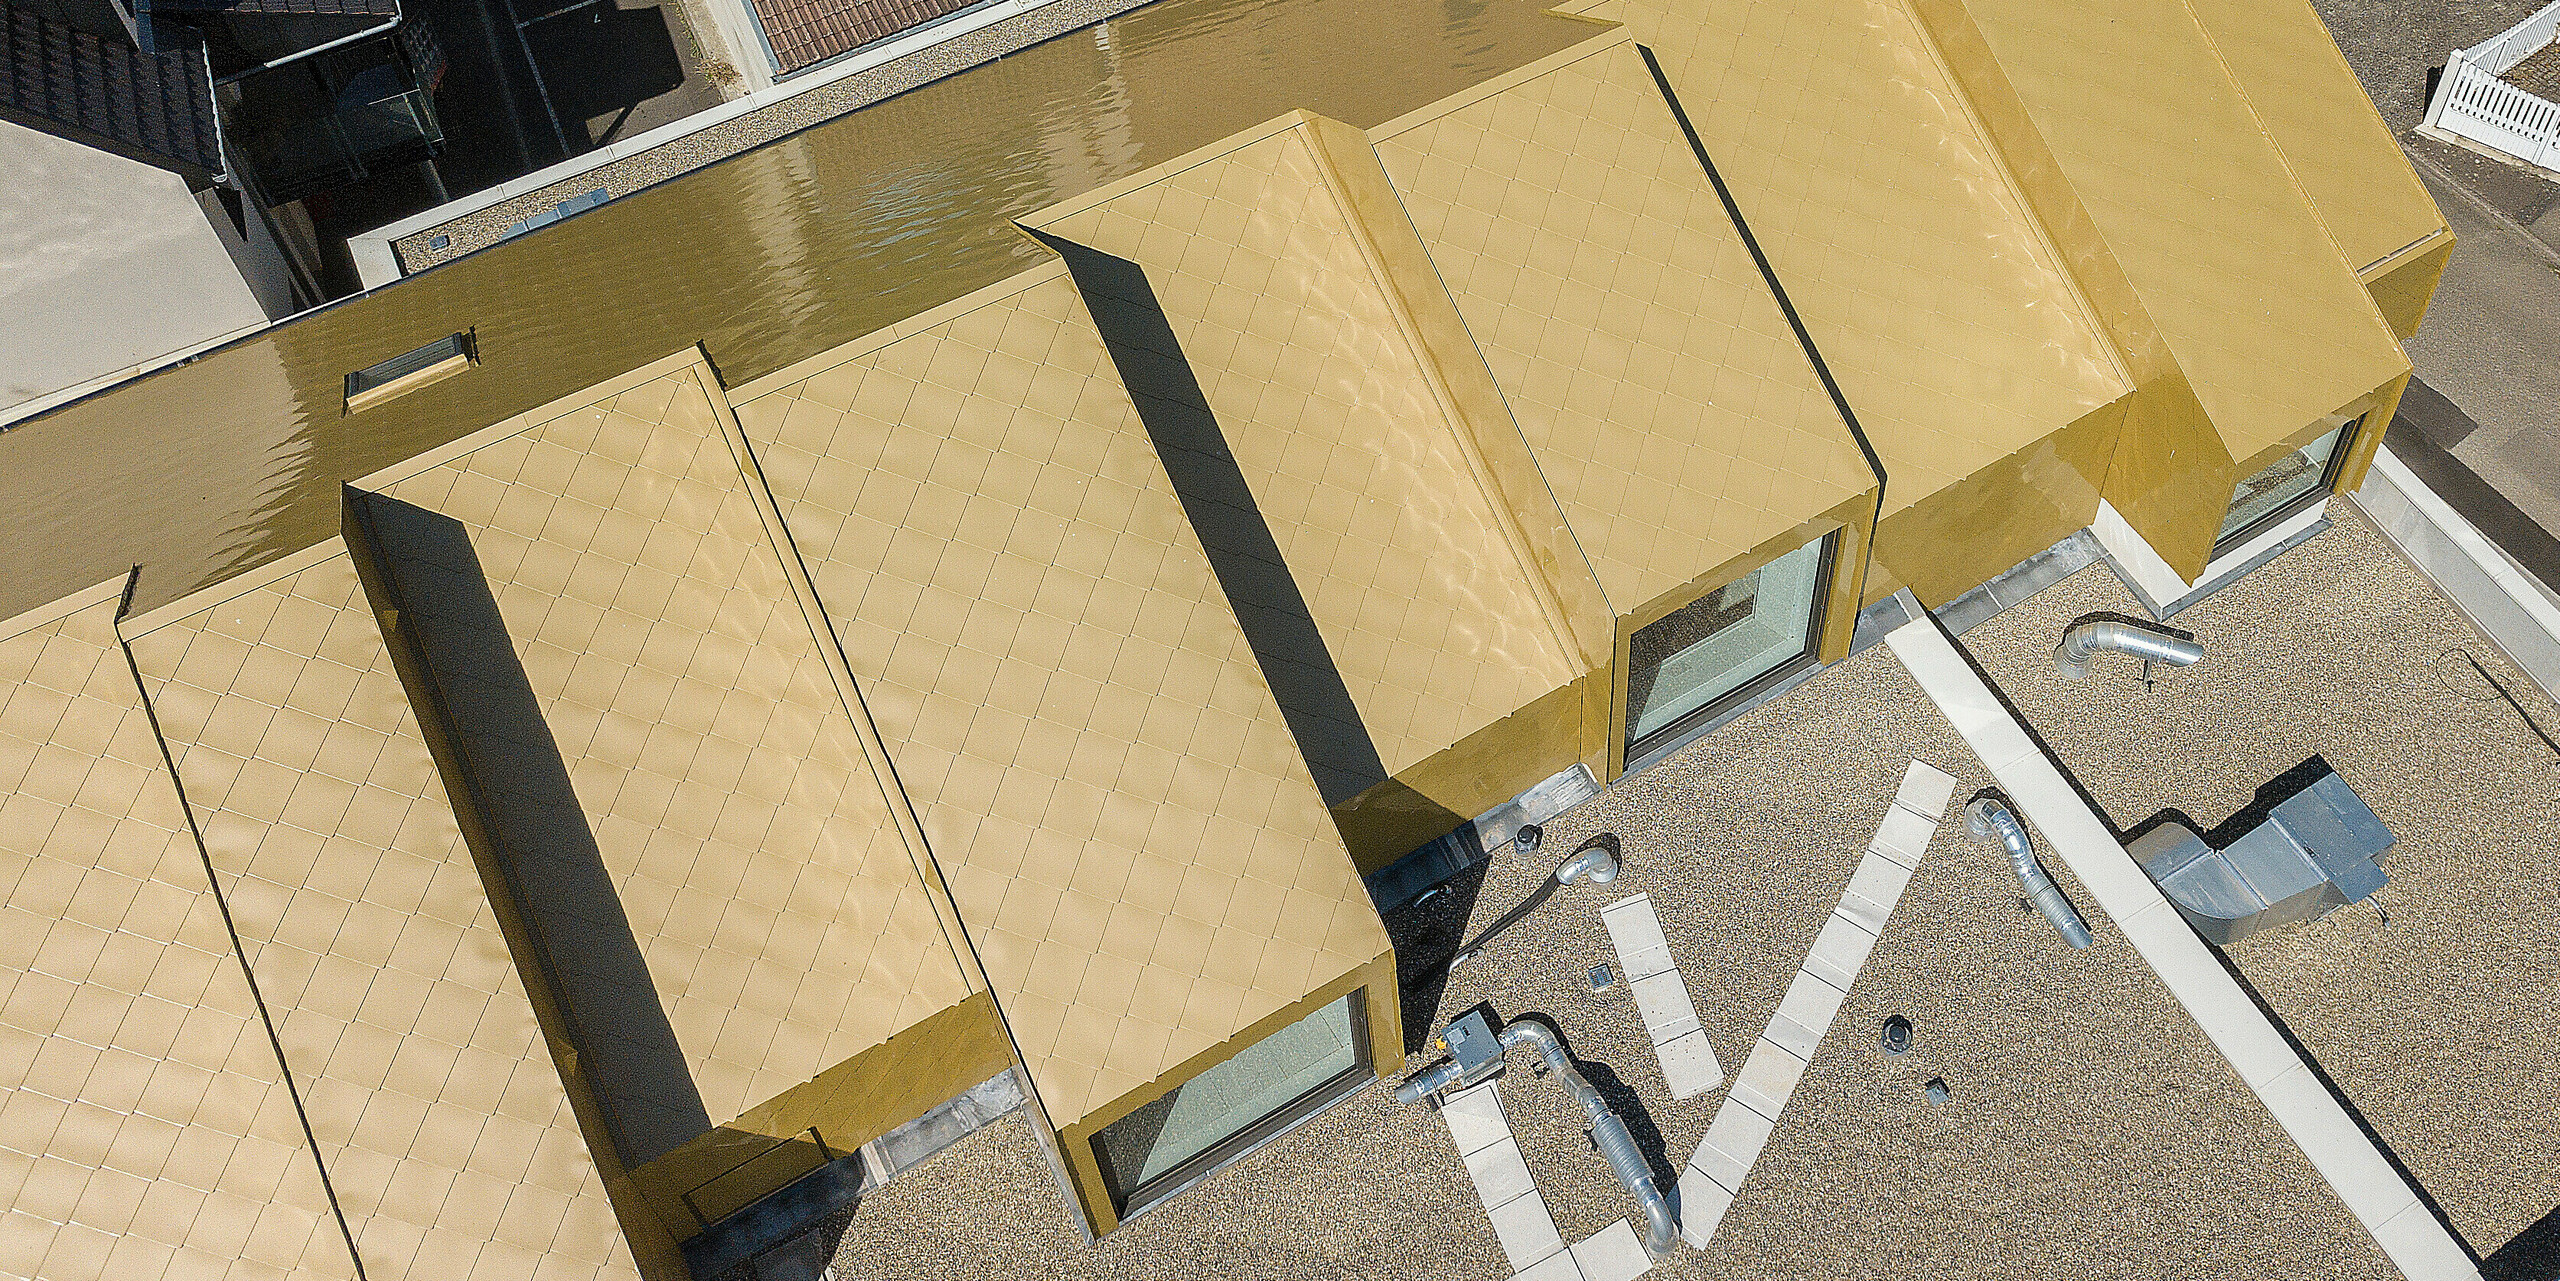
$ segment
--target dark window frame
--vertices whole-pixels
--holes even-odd
[[[1368,988],[1364,986],[1348,992],[1354,1062],[1342,1072],[1304,1092],[1277,1109],[1155,1177],[1124,1191],[1119,1187],[1101,1144],[1103,1125],[1085,1140],[1113,1209],[1123,1222],[1187,1189],[1205,1177],[1345,1097],[1376,1076],[1369,1036]],[[1234,1055],[1198,1075],[1232,1061]]]
[[[1818,663],[1821,638],[1825,630],[1838,556],[1839,533],[1835,531],[1821,537],[1811,614],[1803,647],[1794,655],[1730,691],[1640,738],[1627,737],[1623,760],[1636,762],[1696,731],[1698,727],[1728,713]],[[1625,652],[1632,656],[1634,637],[1643,627],[1630,631]],[[1628,705],[1624,718],[1631,723],[1637,710]],[[1627,672],[1627,684],[1632,687],[1633,671]],[[1672,610],[1662,617],[1667,618],[1680,611]]]
[[[2303,493],[2239,529],[2217,538],[2207,562],[2218,561],[2274,528],[2334,494],[2336,483],[2370,413],[2361,415],[2340,426],[2337,440],[2317,482]]]

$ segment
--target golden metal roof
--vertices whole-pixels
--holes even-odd
[[[738,391],[739,416],[945,875],[1050,1119],[1065,1127],[1389,950],[1382,928],[1160,460],[1063,268],[1035,271]]]
[[[114,628],[122,579],[67,598],[41,617],[0,624],[0,869],[0,1062],[0,1163],[10,1195],[0,1222],[0,1275],[16,1278],[353,1278],[356,1272],[231,942]]]
[[[1378,153],[1616,614],[1629,614],[1872,487],[1876,482],[1625,29],[1373,131]]]
[[[2238,85],[2352,267],[2360,271],[2444,228],[2446,223],[2316,11],[2306,0],[2218,0],[2186,6],[2212,40],[2227,72]]]
[[[1406,327],[1402,302],[1374,268],[1341,194],[1329,184],[1303,118],[1289,117],[1030,221],[1045,232],[1140,265],[1310,612],[1384,771],[1397,774],[1575,680],[1586,668],[1565,619],[1484,472],[1483,446],[1456,417],[1439,363]]]
[[[698,355],[689,352],[600,387],[584,408],[510,421],[360,485],[463,523],[560,756],[711,1122],[725,1122],[961,999],[970,991],[867,761],[714,412]],[[390,544],[393,561],[417,554]]]
[[[1042,261],[1006,220],[1200,147],[1300,106],[1367,127],[1585,39],[1588,26],[1547,16],[1533,0],[1451,5],[1434,0],[1164,0],[918,88],[568,220],[373,291],[0,432],[1,617],[145,564],[136,607],[146,611],[337,533],[340,484],[700,342],[733,380],[749,379],[843,344]],[[344,374],[465,328],[474,331],[482,361],[467,372],[352,416],[341,414]]]
[[[134,638],[133,648],[231,910],[370,1281],[487,1276],[637,1277],[627,1247],[349,556],[334,552],[212,607]]]
[[[1965,10],[2187,379],[2233,459],[2243,464],[2304,435],[2316,422],[2408,370],[2393,336],[2215,52],[2214,44],[2182,0],[2128,0],[2103,6],[2036,0],[1964,0]]]
[[[1815,0],[1779,5],[1753,0],[1599,0],[1574,8],[1585,16],[1624,22],[1652,50],[1885,466],[1887,514],[1899,511],[2117,399],[2132,388],[2112,349],[1921,29],[1899,3]]]

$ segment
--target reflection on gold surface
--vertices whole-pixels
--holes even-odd
[[[875,105],[0,433],[0,508],[13,514],[0,536],[0,617],[145,564],[136,607],[145,610],[335,533],[339,484],[701,341],[730,382],[744,382],[1003,278],[1041,259],[1005,220],[1301,106],[1371,126],[1587,37],[1589,25],[1542,15],[1532,2],[1440,4],[1434,0],[1163,0],[1099,28],[1059,38]],[[344,374],[464,328],[476,332],[482,365],[353,418],[340,417]]]

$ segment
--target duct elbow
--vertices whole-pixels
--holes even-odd
[[[2057,671],[2067,679],[2078,680],[2089,676],[2091,659],[2100,651],[2125,653],[2149,661],[2183,667],[2201,660],[2204,651],[2199,643],[2132,623],[2102,619],[2080,623],[2068,629],[2053,654]]]
[[[2070,947],[2082,950],[2092,945],[2093,938],[2082,917],[2042,867],[2021,821],[1998,796],[1981,796],[1965,807],[1970,832],[1979,840],[1994,842],[2003,849],[2027,899],[2057,930]]]

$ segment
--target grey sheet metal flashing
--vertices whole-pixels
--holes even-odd
[[[1383,914],[1418,900],[1424,893],[1486,860],[1490,851],[1507,845],[1524,826],[1543,825],[1602,791],[1588,767],[1578,763],[1542,781],[1456,829],[1416,849],[1364,878],[1376,909]]]
[[[2132,842],[2127,849],[2200,936],[2217,946],[2227,946],[2262,930],[2321,917],[2336,908],[2365,900],[2388,882],[2377,861],[2396,841],[2341,776],[2330,773],[2271,808],[2265,820],[2217,850],[2185,823],[2170,819]]]

